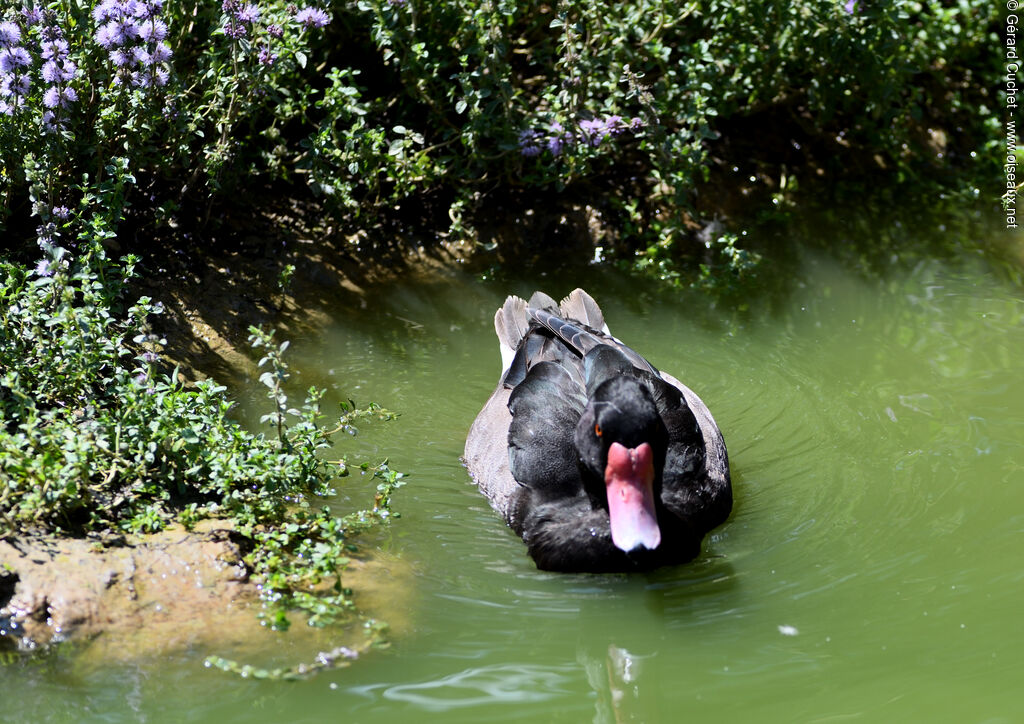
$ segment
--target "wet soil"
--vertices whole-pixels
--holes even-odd
[[[186,647],[222,628],[237,636],[258,623],[251,607],[256,598],[238,547],[222,521],[206,521],[193,532],[173,528],[144,538],[120,539],[113,544],[81,538],[47,538],[0,541],[0,555],[8,583],[0,614],[0,632],[16,648],[32,649],[64,641],[90,641],[105,635],[105,645],[117,642],[113,649],[125,652],[159,641],[162,647]],[[129,635],[131,631],[146,631],[145,640]]]
[[[192,532],[177,527],[152,535],[107,542],[76,538],[0,541],[0,647],[30,651],[65,642],[78,646],[80,657],[99,665],[106,661],[140,660],[158,655],[191,650],[254,656],[270,645],[267,628],[261,624],[258,592],[243,561],[238,539],[225,521],[201,521]],[[358,610],[386,620],[394,632],[401,633],[411,591],[411,570],[403,561],[373,551],[351,561],[342,574],[343,585],[353,589]],[[356,652],[366,639],[355,615],[352,625],[325,632],[304,626],[294,626],[287,635],[293,651],[310,659],[321,647],[337,647],[340,641]]]

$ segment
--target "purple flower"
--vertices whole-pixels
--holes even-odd
[[[95,34],[95,39],[98,44],[109,51],[109,60],[119,71],[112,80],[117,87],[129,83],[137,87],[147,88],[156,85],[163,86],[169,77],[169,71],[157,66],[170,60],[172,55],[170,47],[164,40],[168,34],[168,28],[165,22],[157,17],[164,6],[162,0],[103,0],[93,11],[94,20],[100,25]]]
[[[12,116],[26,105],[23,97],[15,95],[10,98],[10,100],[0,100],[0,114],[8,116]]]
[[[140,26],[139,31],[139,35],[142,40],[149,42],[163,41],[166,38],[168,31],[167,25],[164,21],[156,19],[149,19]]]
[[[104,0],[93,9],[92,14],[94,21],[98,23],[110,18],[119,17],[123,12],[122,6],[119,0]]]
[[[150,2],[140,2],[135,5],[131,12],[134,17],[142,19],[149,19],[154,17],[160,13],[163,5],[162,0],[150,0]]]
[[[61,79],[61,73],[60,68],[55,61],[50,60],[43,64],[41,72],[44,81],[48,83],[58,83]]]
[[[57,86],[51,86],[44,92],[43,99],[43,103],[46,107],[51,109],[58,108],[67,108],[71,102],[78,101],[77,93],[72,87],[65,87],[62,89]]]
[[[519,138],[519,147],[522,155],[528,157],[534,157],[539,155],[542,151],[541,144],[542,137],[536,130],[528,129],[521,132]]]
[[[97,30],[94,38],[97,44],[105,49],[109,49],[116,44],[115,42],[109,25],[104,25]]]
[[[23,97],[27,95],[30,89],[30,80],[28,74],[8,74],[0,78],[0,96],[7,97]],[[15,102],[15,105],[20,106],[20,103]]]
[[[148,71],[134,71],[131,75],[131,84],[136,87],[143,88],[150,88],[154,84],[152,76]]]
[[[620,115],[613,114],[604,119],[598,118],[580,120],[576,122],[577,134],[567,130],[557,121],[550,122],[545,132],[530,129],[522,131],[519,136],[519,149],[521,154],[528,157],[536,157],[546,150],[555,158],[577,143],[583,143],[597,147],[607,138],[617,136],[623,133],[638,131],[645,125],[640,118],[632,118],[627,122]]]
[[[272,24],[266,28],[268,34],[272,37],[279,39],[283,37],[283,29],[280,25]]]
[[[170,60],[172,56],[172,52],[170,46],[163,42],[159,42],[153,49],[151,53],[151,57],[154,62],[159,63],[166,62]]]
[[[55,108],[59,105],[61,98],[60,90],[55,86],[50,86],[43,95],[43,104],[48,108]]]
[[[0,53],[0,72],[7,73],[13,72],[19,67],[28,67],[31,63],[31,58],[26,49],[22,47],[18,46],[9,48]]]
[[[70,210],[65,206],[58,206],[53,208],[52,212],[53,216],[57,218],[62,220],[66,220],[70,215]]]
[[[313,7],[300,8],[294,17],[296,22],[307,27],[315,27],[320,28],[330,24],[330,17],[323,9]]]
[[[50,260],[46,259],[42,259],[37,264],[34,270],[35,274],[40,277],[49,277],[53,275],[53,271]]]
[[[572,140],[571,134],[567,133],[561,123],[554,121],[549,126],[549,135],[546,142],[546,146],[549,152],[554,156],[560,155],[566,145],[571,144]]]
[[[258,56],[258,61],[265,66],[272,66],[276,61],[278,56],[270,51],[270,48],[266,46],[261,46]]]
[[[21,31],[17,24],[11,21],[0,22],[0,46],[9,47],[16,45],[21,40]]]
[[[36,228],[37,245],[45,251],[52,249],[54,241],[54,234],[56,230],[55,224],[47,223]]]
[[[239,10],[236,15],[237,19],[242,22],[252,24],[259,20],[261,12],[260,8],[254,4],[247,4]]]
[[[237,39],[245,37],[247,33],[247,29],[242,23],[236,22],[234,18],[228,20],[225,26],[224,31],[227,36],[233,39]]]
[[[109,57],[112,64],[118,67],[124,67],[130,64],[131,60],[131,56],[122,49],[116,49],[111,52]]]
[[[41,43],[41,55],[43,59],[50,60],[67,55],[69,49],[67,41],[62,38],[56,38],[51,40],[47,40]]]
[[[38,24],[42,19],[42,12],[36,8],[24,8],[22,12],[26,25],[31,26]]]
[[[852,15],[858,10],[859,0],[847,0],[844,6],[845,12]]]
[[[608,134],[607,127],[603,121],[596,119],[586,119],[579,122],[579,126],[584,140],[588,141],[593,146],[599,146],[602,141]]]
[[[61,80],[66,81],[72,80],[77,76],[78,70],[77,66],[73,61],[65,60],[60,64],[60,74]]]
[[[43,113],[41,120],[41,123],[45,132],[54,132],[67,126],[67,118],[58,117],[53,111],[48,110]]]
[[[599,146],[606,138],[617,136],[627,130],[634,131],[639,129],[643,125],[641,120],[634,118],[627,125],[621,116],[613,114],[604,119],[586,119],[578,122],[581,133],[581,139],[595,147]]]
[[[135,21],[126,18],[111,24],[115,26],[112,31],[112,35],[118,44],[123,44],[131,41],[138,37],[140,32],[139,26]]]

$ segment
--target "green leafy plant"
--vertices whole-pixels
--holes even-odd
[[[133,37],[116,37],[106,27],[126,13],[124,0],[81,3],[53,0],[4,13],[0,44],[6,93],[0,111],[0,185],[4,214],[18,231],[69,224],[67,213],[109,179],[107,168],[115,162],[135,229],[164,223],[200,225],[238,188],[279,182],[309,186],[337,225],[352,229],[405,209],[421,209],[423,224],[447,218],[452,236],[472,235],[475,218],[510,197],[550,199],[552,190],[597,207],[616,235],[604,244],[604,257],[624,259],[675,284],[735,278],[730,248],[752,247],[752,236],[707,250],[696,234],[721,207],[745,207],[726,221],[737,235],[746,219],[780,218],[820,197],[821,178],[843,203],[932,203],[944,214],[972,202],[997,173],[999,129],[996,69],[984,59],[998,43],[998,7],[980,0],[955,0],[926,4],[915,0],[762,2],[633,0],[627,3],[367,0],[301,7],[278,0],[135,4]],[[39,234],[18,235],[22,248]]]
[[[63,253],[53,267],[31,271],[5,263],[0,301],[0,537],[40,534],[78,534],[115,529],[133,533],[152,533],[177,520],[189,525],[208,517],[227,519],[248,542],[245,560],[257,580],[273,627],[286,627],[288,611],[300,610],[313,625],[332,622],[352,609],[340,576],[354,547],[353,535],[391,518],[391,495],[405,481],[386,464],[359,466],[378,483],[372,508],[339,518],[316,500],[331,493],[331,482],[350,473],[345,458],[330,461],[322,457],[334,433],[349,429],[356,419],[390,419],[392,415],[376,406],[361,410],[347,404],[329,427],[320,407],[324,392],[310,388],[303,405],[291,407],[284,387],[289,374],[282,355],[287,344],[272,345],[272,334],[253,329],[253,345],[267,348],[265,381],[274,406],[267,418],[275,433],[270,437],[247,430],[231,418],[232,403],[223,387],[208,379],[190,389],[161,367],[158,351],[162,341],[147,330],[147,318],[161,307],[145,297],[124,309],[125,287],[135,272],[135,258],[111,261],[99,240],[79,238],[77,254]]]

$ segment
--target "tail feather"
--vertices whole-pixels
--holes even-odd
[[[497,310],[494,321],[495,329],[499,342],[503,371],[508,369],[522,340],[528,331],[529,321],[526,301],[519,297],[510,294],[502,307]]]
[[[582,323],[592,329],[597,330],[609,335],[611,334],[598,304],[590,295],[581,288],[577,288],[560,302],[559,307],[562,316],[568,319],[572,319]]]
[[[530,298],[528,305],[531,310],[544,310],[556,315],[559,314],[559,309],[557,304],[553,298],[541,291],[535,291]]]

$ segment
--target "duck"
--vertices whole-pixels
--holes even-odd
[[[728,458],[722,433],[704,402],[691,389],[613,336],[597,303],[586,291],[577,288],[559,302],[539,290],[528,301],[510,294],[493,318],[503,367],[498,384],[469,429],[462,459],[477,488],[524,543],[538,569],[565,572],[631,572],[684,563],[698,557],[705,534],[725,522],[734,505]]]

